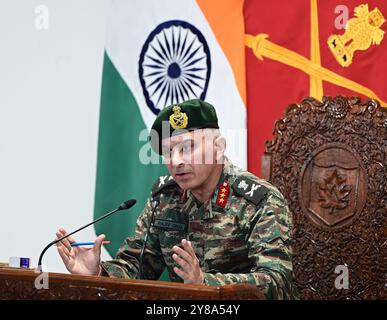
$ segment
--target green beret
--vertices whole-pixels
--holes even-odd
[[[172,136],[197,129],[210,128],[219,128],[218,121],[215,109],[212,105],[199,99],[193,99],[168,106],[161,110],[153,123],[150,137],[151,145],[154,151],[159,154],[162,155],[161,144],[161,140]],[[163,130],[163,121],[164,123],[164,133]]]

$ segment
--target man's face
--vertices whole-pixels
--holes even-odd
[[[216,153],[214,145],[214,135],[211,130],[197,130],[170,137],[162,140],[162,151],[165,163],[170,173],[181,188],[192,190],[199,189],[205,185],[207,179],[215,169],[216,165]]]

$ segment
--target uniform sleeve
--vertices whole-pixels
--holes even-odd
[[[137,220],[134,236],[126,239],[119,249],[114,260],[102,262],[101,265],[101,275],[119,278],[139,278],[139,258],[145,240],[145,236],[148,229],[152,213],[151,201],[148,199],[147,203],[142,213]],[[146,248],[143,257],[143,273],[145,279],[156,280],[160,277],[165,267],[164,259],[163,259],[157,234],[150,232],[146,244]]]
[[[225,274],[217,273],[204,273],[205,283],[209,285],[222,285],[240,283],[246,283],[255,285],[263,292],[267,299],[293,299],[292,284],[292,271],[291,230],[291,226],[292,222],[289,210],[284,199],[280,194],[274,193],[269,193],[266,202],[255,213],[249,223],[249,235],[247,241],[248,251],[248,255],[254,265],[250,273],[238,274],[229,273]]]

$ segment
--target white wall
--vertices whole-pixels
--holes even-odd
[[[55,232],[61,225],[69,231],[92,220],[93,213],[100,90],[106,28],[111,0],[0,0],[0,261],[7,262],[10,256],[22,256],[31,257],[35,266],[42,247],[55,237]],[[66,272],[55,247],[45,254],[44,263],[51,272]],[[36,18],[41,16],[34,11],[39,4],[48,8],[48,29],[38,30],[35,26]],[[93,227],[77,236],[78,240],[94,240],[95,236]],[[108,258],[105,251],[102,258]]]

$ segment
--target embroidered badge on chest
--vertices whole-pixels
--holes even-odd
[[[161,219],[155,219],[154,224],[155,227],[158,228],[166,230],[175,231],[180,231],[182,232],[186,231],[187,227],[186,223],[184,222],[178,222],[169,220]]]
[[[218,194],[216,202],[217,205],[223,208],[225,208],[227,201],[230,189],[230,186],[227,181],[224,181],[221,185],[218,191]]]

